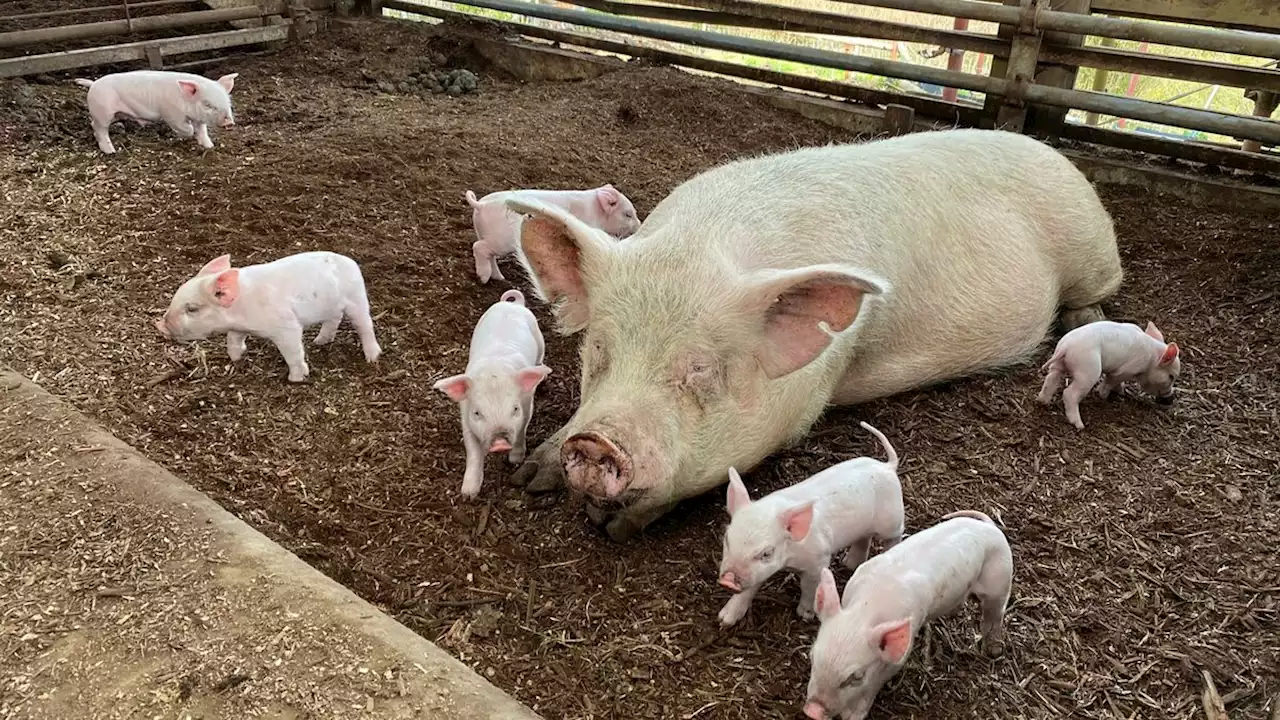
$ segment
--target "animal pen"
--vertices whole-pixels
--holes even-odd
[[[526,17],[526,22],[494,21],[506,31],[565,45],[635,57],[853,101],[883,109],[886,129],[909,130],[914,116],[950,124],[1001,128],[1181,158],[1202,163],[1273,174],[1280,170],[1280,156],[1263,148],[1280,145],[1280,125],[1270,119],[1280,97],[1280,9],[1265,0],[1225,0],[1208,4],[1194,0],[1006,0],[1005,4],[973,0],[835,0],[843,6],[927,13],[956,19],[951,30],[746,0],[681,0],[659,4],[606,0],[562,2],[491,0],[457,3],[428,0],[362,0],[357,9],[379,15],[383,9],[418,17],[475,19],[468,7]],[[0,77],[15,77],[117,63],[144,62],[152,68],[174,67],[166,58],[187,54],[298,41],[315,32],[315,17],[352,6],[327,0],[210,0],[207,5],[191,0],[123,0],[119,3],[0,16]],[[1241,92],[1254,101],[1252,117],[1101,93],[1111,73],[1130,73],[1130,92],[1138,75],[1185,80]],[[708,31],[694,26],[784,31],[790,33],[930,44],[949,54],[946,69]],[[704,57],[645,44],[646,39],[945,87],[943,98],[891,92]],[[1183,142],[1102,128],[1096,122],[1103,114],[1236,138],[1237,143]],[[1238,64],[1108,48],[1117,39],[1248,57]],[[23,47],[149,35],[147,39],[28,56]],[[1080,68],[1095,69],[1092,91],[1075,88]],[[955,101],[956,88],[985,94],[983,104]],[[965,30],[970,20],[997,24],[995,36]],[[965,52],[980,55],[979,73],[960,72]],[[1086,123],[1066,121],[1071,109],[1088,112]],[[1085,36],[1103,38],[1102,46],[1085,47]],[[110,16],[115,19],[84,22],[81,18]],[[234,29],[192,32],[230,24]],[[608,31],[610,38],[580,31]],[[42,25],[8,30],[19,23]]]
[[[610,542],[566,493],[535,494],[512,483],[512,468],[492,458],[477,502],[458,498],[464,467],[457,407],[430,385],[463,369],[474,322],[509,286],[523,289],[544,331],[548,367],[529,432],[530,451],[552,435],[579,406],[579,338],[558,336],[515,262],[507,284],[476,282],[466,190],[617,185],[646,217],[680,182],[730,159],[956,125],[1015,128],[1061,145],[1072,160],[1105,163],[1164,184],[1091,176],[1115,227],[1126,278],[1106,314],[1117,321],[1156,322],[1185,353],[1179,403],[1164,410],[1133,396],[1088,402],[1085,432],[1035,402],[1040,362],[826,413],[808,436],[744,473],[754,499],[854,456],[885,457],[857,421],[877,426],[900,452],[909,533],[963,507],[989,513],[1009,536],[1016,557],[1007,654],[992,660],[974,649],[972,616],[930,623],[902,673],[882,691],[871,717],[1268,720],[1280,705],[1280,560],[1277,556],[1280,404],[1280,247],[1276,243],[1280,124],[1270,118],[1280,94],[1280,10],[1272,0],[1081,0],[1004,4],[971,0],[773,0],[574,0],[365,0],[8,0],[0,10],[0,361],[30,378],[266,535],[549,720],[792,720],[801,709],[816,624],[795,616],[796,581],[777,578],[733,629],[716,626],[728,593],[715,584],[726,510],[722,489],[686,501],[627,545]],[[74,487],[42,487],[47,504],[15,502],[29,469],[51,461],[1,435],[0,500],[0,705],[94,694],[74,676],[75,694],[41,685],[65,670],[46,642],[80,623],[76,603],[110,611],[122,658],[152,621],[151,649],[189,663],[142,676],[149,693],[137,716],[265,717],[285,690],[305,698],[326,688],[297,686],[288,630],[250,616],[266,640],[216,673],[191,649],[201,616],[152,584],[151,557],[169,558],[170,535],[120,521],[86,533],[95,497],[63,513]],[[347,326],[333,343],[308,349],[309,382],[288,383],[278,354],[256,338],[237,364],[217,342],[163,344],[151,325],[183,280],[225,252],[239,268],[309,249],[331,249],[359,260],[384,356],[367,364]],[[144,67],[236,74],[234,127],[215,130],[207,152],[161,127],[114,129],[122,151],[107,157],[96,150],[78,78]],[[374,716],[407,692],[397,681],[425,671],[344,663],[372,704],[301,708],[298,717]],[[479,88],[455,95],[426,91],[426,78],[468,70]],[[66,719],[130,711],[111,682],[99,708],[51,715]],[[1177,79],[1187,87],[1137,98],[1142,78]],[[70,658],[107,669],[118,657],[77,646]],[[208,607],[231,614],[236,606],[210,596]],[[190,620],[178,633],[159,614]],[[47,603],[27,595],[46,583]]]

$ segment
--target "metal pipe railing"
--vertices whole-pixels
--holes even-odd
[[[701,47],[783,60],[817,66],[898,78],[1004,96],[1011,94],[1009,84],[1002,78],[987,77],[886,60],[856,56],[771,42],[540,5],[518,0],[468,0],[460,4]],[[1166,105],[1129,98],[1118,98],[1097,93],[1030,84],[1012,89],[1026,102],[1117,115],[1150,122],[1200,130],[1280,145],[1280,124],[1258,119]],[[414,12],[414,3],[397,0],[383,0],[382,7]]]

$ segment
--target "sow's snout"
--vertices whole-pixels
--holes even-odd
[[[562,445],[560,458],[568,484],[598,503],[605,504],[621,504],[634,477],[634,464],[630,455],[604,434],[594,431],[585,431],[571,436]]]

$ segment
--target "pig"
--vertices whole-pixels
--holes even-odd
[[[991,656],[1003,653],[1003,617],[1011,591],[1013,562],[1007,538],[987,515],[972,510],[947,514],[940,523],[908,537],[899,544],[862,564],[848,581],[841,601],[832,572],[824,568],[813,602],[821,624],[811,650],[811,670],[803,713],[813,720],[824,720],[838,715],[847,720],[865,719],[881,687],[902,668],[912,647],[913,638],[926,622],[959,612],[970,595],[980,600],[982,647]]]
[[[1098,321],[1073,329],[1060,339],[1053,354],[1040,370],[1048,372],[1037,400],[1044,405],[1049,405],[1066,377],[1071,379],[1062,394],[1067,420],[1078,429],[1084,428],[1079,409],[1080,402],[1096,384],[1099,396],[1105,399],[1125,382],[1136,381],[1161,404],[1168,405],[1174,401],[1174,383],[1180,373],[1179,349],[1176,343],[1165,343],[1162,332],[1150,320],[1143,331],[1136,324],[1107,321]],[[1104,374],[1106,379],[1099,383]]]
[[[1064,156],[1035,139],[1006,131],[958,129],[917,133],[857,144],[814,147],[738,160],[696,175],[673,190],[625,243],[616,243],[564,210],[532,198],[508,197],[507,206],[523,214],[520,258],[540,298],[552,303],[560,335],[580,334],[580,403],[570,420],[535,449],[510,480],[537,494],[570,486],[584,495],[586,515],[623,543],[681,501],[722,485],[730,465],[745,473],[778,449],[803,437],[827,407],[859,404],[964,376],[1027,363],[1040,351],[1056,318],[1069,329],[1103,317],[1100,303],[1115,293],[1123,277],[1112,222],[1088,180]]]
[[[834,552],[847,548],[843,563],[852,570],[868,558],[872,538],[883,540],[887,548],[899,543],[904,530],[904,512],[896,451],[881,432],[865,422],[859,423],[883,445],[889,458],[885,462],[862,456],[831,466],[805,480],[753,502],[736,469],[730,468],[726,507],[732,519],[724,537],[719,584],[736,593],[719,613],[722,626],[731,626],[745,615],[759,586],[784,567],[801,572],[801,594],[796,613],[803,619],[812,619],[814,592],[823,569],[828,567]]]
[[[599,229],[618,239],[626,238],[636,232],[641,224],[632,202],[610,184],[593,189],[576,191],[528,190],[505,191],[492,193],[478,200],[471,190],[466,191],[466,198],[473,211],[473,225],[478,239],[472,247],[478,278],[486,285],[491,277],[505,281],[497,263],[499,257],[518,252],[522,216],[509,210],[504,204],[504,200],[514,197],[535,199],[547,204],[562,208],[589,226]]]
[[[97,144],[104,154],[114,154],[116,150],[109,136],[109,125],[120,115],[142,126],[162,120],[178,135],[185,138],[194,137],[201,148],[210,149],[214,146],[208,132],[209,126],[230,127],[235,124],[231,95],[238,73],[226,74],[215,81],[196,74],[168,71],[139,70],[105,75],[96,80],[76,79],[75,83],[89,88],[86,99]]]
[[[525,456],[527,428],[532,416],[535,389],[552,370],[544,364],[545,343],[536,318],[526,306],[524,295],[517,289],[509,290],[481,316],[473,332],[468,362],[465,373],[441,379],[432,386],[460,405],[466,464],[461,494],[468,499],[476,497],[482,485],[484,461],[488,453],[509,451],[507,458],[512,464],[521,462]]]
[[[244,355],[248,335],[273,341],[289,367],[289,382],[301,382],[310,375],[303,346],[303,330],[311,325],[322,324],[313,342],[317,347],[332,342],[344,316],[351,322],[360,340],[366,361],[375,363],[382,352],[376,338],[360,266],[349,257],[326,251],[314,251],[295,254],[263,264],[232,268],[230,255],[223,255],[210,261],[176,291],[165,314],[154,322],[157,330],[168,340],[179,342],[201,341],[211,335],[225,333],[228,356],[235,363]]]

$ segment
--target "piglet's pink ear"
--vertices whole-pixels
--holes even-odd
[[[730,467],[728,471],[729,481],[727,492],[726,503],[727,511],[731,518],[739,509],[747,506],[751,502],[748,491],[739,474],[734,467]]]
[[[534,391],[538,385],[545,377],[551,373],[551,369],[544,365],[539,365],[533,367],[521,369],[516,376],[517,383],[521,392],[526,394]]]
[[[231,93],[234,87],[235,80],[238,76],[238,73],[232,73],[221,77],[216,81],[229,93]]]
[[[782,513],[781,521],[793,540],[798,542],[804,540],[809,533],[814,515],[814,502],[810,501],[801,506],[790,509]]]
[[[611,211],[617,207],[621,199],[620,193],[610,184],[601,187],[596,190],[597,199],[602,209],[607,212]]]
[[[239,276],[239,269],[229,269],[219,274],[214,280],[212,290],[215,300],[221,307],[230,307],[238,297],[240,291]]]
[[[829,568],[823,568],[819,584],[816,590],[814,604],[816,614],[820,622],[824,622],[835,616],[841,610],[839,594],[833,574]]]
[[[198,92],[198,86],[195,82],[186,80],[179,80],[178,83],[183,92],[188,96],[194,97]]]
[[[905,659],[911,645],[911,621],[909,617],[901,620],[884,623],[872,629],[871,636],[872,644],[886,662],[896,665],[901,664]]]
[[[1155,339],[1163,342],[1164,338],[1163,334],[1153,322],[1149,321],[1144,331],[1149,336]]]
[[[230,255],[226,254],[210,261],[199,270],[197,276],[221,273],[227,270],[231,269],[231,264]]]
[[[1179,349],[1176,343],[1170,343],[1167,346],[1159,361],[1159,366],[1165,366],[1170,364],[1178,357]]]
[[[433,388],[443,393],[456,402],[460,402],[465,398],[471,387],[471,380],[464,374],[460,374],[437,381],[433,386]]]

